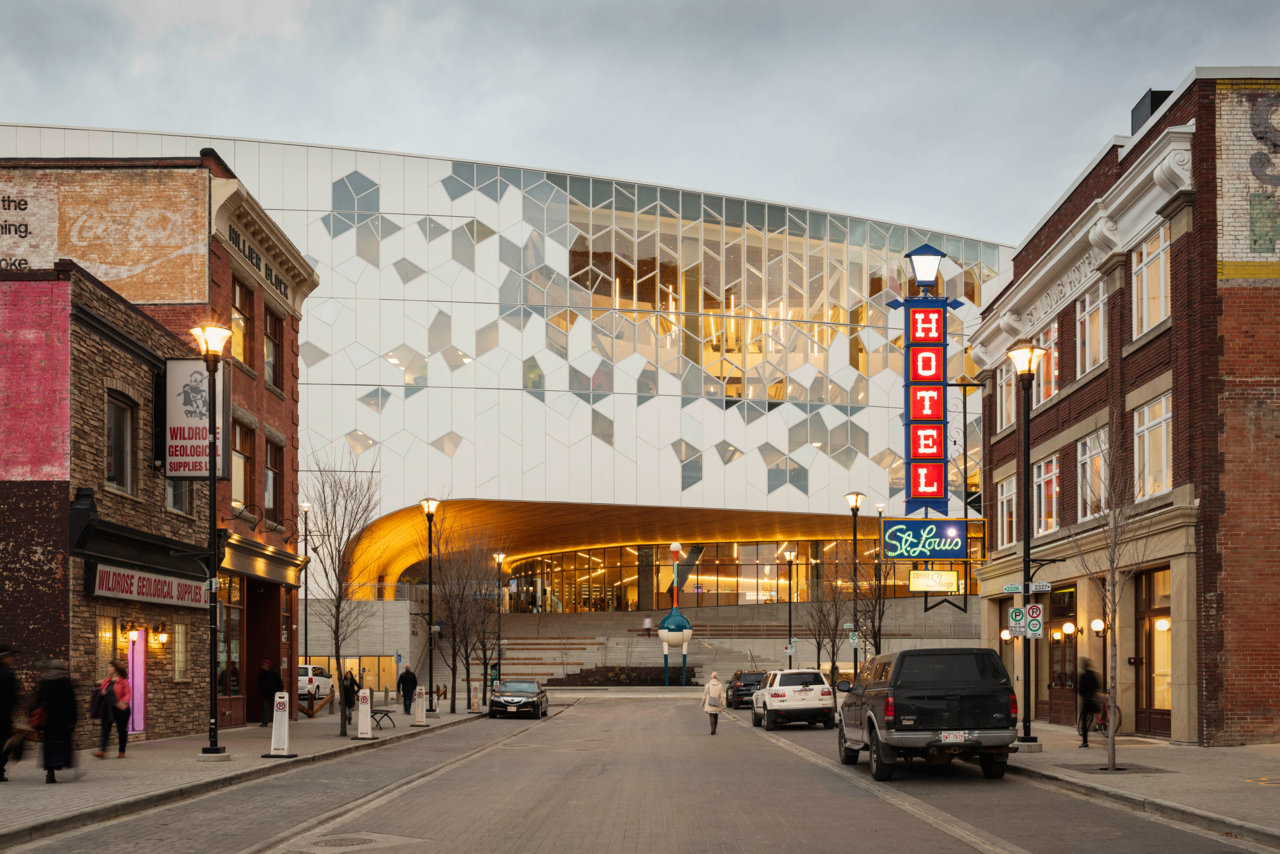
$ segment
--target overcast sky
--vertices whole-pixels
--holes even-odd
[[[1174,89],[1196,65],[1280,65],[1280,2],[1157,2],[844,2],[724,0],[387,2],[318,2],[139,0],[6,0],[0,8],[0,120],[234,136],[391,150],[603,175],[816,207],[1017,244],[1112,135],[1129,133],[1129,109],[1148,88]]]

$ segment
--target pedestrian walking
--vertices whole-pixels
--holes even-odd
[[[361,690],[362,686],[355,676],[352,670],[348,669],[341,680],[341,694],[347,723],[351,723],[358,692]]]
[[[262,713],[260,727],[266,727],[274,722],[274,698],[276,694],[284,691],[284,685],[279,672],[273,669],[271,659],[263,659],[258,675],[258,688],[261,700]]]
[[[1081,699],[1081,705],[1079,721],[1079,730],[1082,737],[1082,741],[1078,748],[1089,748],[1088,735],[1099,709],[1098,692],[1100,683],[1097,673],[1093,670],[1089,659],[1083,658],[1081,662],[1081,671],[1077,685],[1077,691]]]
[[[403,671],[398,678],[397,683],[397,691],[401,694],[405,715],[411,714],[410,713],[414,693],[418,685],[418,680],[408,664],[406,664]]]
[[[653,622],[651,616],[644,616],[642,623],[642,627],[646,638],[650,638],[652,635],[652,628]]]
[[[19,695],[17,679],[12,666],[14,654],[18,651],[8,644],[0,644],[0,782],[4,782],[8,779],[5,775],[5,769],[9,756],[9,743],[14,734],[12,724],[14,710],[18,706]]]
[[[51,660],[41,678],[30,718],[34,727],[43,733],[43,761],[46,772],[45,782],[49,784],[57,783],[55,771],[73,766],[72,734],[78,720],[78,714],[74,686],[70,678],[66,660]]]
[[[702,709],[709,715],[710,723],[710,734],[714,736],[717,730],[719,712],[724,708],[726,700],[726,685],[719,681],[717,672],[712,672],[709,680],[704,689],[702,700]]]
[[[112,660],[109,674],[98,687],[103,697],[103,702],[99,748],[93,753],[97,758],[104,759],[112,727],[117,730],[118,748],[117,758],[125,758],[126,753],[128,726],[130,715],[131,691],[127,669],[123,661]]]

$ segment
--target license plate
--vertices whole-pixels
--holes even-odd
[[[516,706],[510,706],[510,705],[506,707],[506,710],[513,713],[518,711],[518,707]]]
[[[965,733],[958,731],[940,732],[940,741],[943,743],[960,743],[965,741]]]

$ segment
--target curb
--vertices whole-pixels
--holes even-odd
[[[1102,797],[1134,810],[1176,820],[1218,833],[1274,847],[1280,848],[1280,829],[1275,829],[1201,810],[1183,804],[1155,798],[1145,798],[1107,786],[1087,783],[1048,771],[1011,763],[1006,768],[1011,773],[1040,780],[1079,794]]]
[[[415,731],[408,731],[381,738],[375,742],[358,742],[317,753],[237,771],[218,777],[143,795],[44,821],[0,834],[0,850],[80,827],[133,814],[246,782],[278,775],[304,766],[345,756],[358,751],[383,747],[482,719],[478,716],[462,718]]]

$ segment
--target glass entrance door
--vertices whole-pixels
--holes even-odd
[[[1139,653],[1137,706],[1135,720],[1135,732],[1167,737],[1171,734],[1171,692],[1172,626],[1170,612],[1171,579],[1169,569],[1141,574],[1138,578],[1136,626],[1138,631],[1137,646]]]

